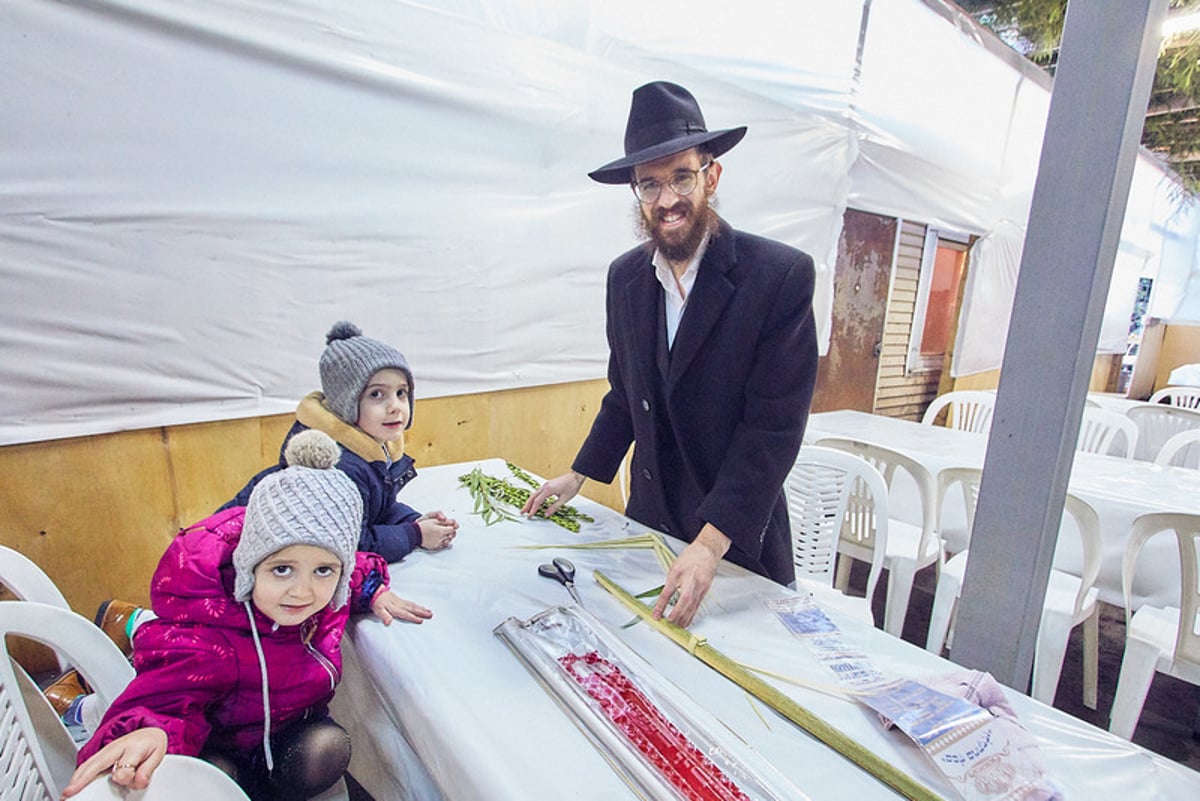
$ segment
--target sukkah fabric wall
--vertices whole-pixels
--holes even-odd
[[[330,323],[344,317],[404,351],[416,371],[418,397],[445,397],[600,378],[604,375],[603,284],[607,261],[636,242],[631,194],[588,181],[585,172],[619,155],[630,91],[650,79],[676,80],[696,93],[712,127],[748,124],[747,139],[726,156],[719,209],[740,227],[791,243],[812,253],[822,270],[817,312],[823,338],[830,327],[831,266],[847,206],[982,237],[952,371],[960,375],[998,367],[1011,295],[1050,91],[1049,78],[1004,56],[1001,44],[938,0],[638,3],[631,0],[373,0],[335,5],[304,0],[283,5],[248,0],[83,1],[9,0],[0,6],[0,143],[0,309],[0,445],[288,412],[316,382],[315,364]],[[1194,258],[1193,214],[1173,200],[1164,171],[1143,157],[1135,177],[1115,288],[1150,271],[1165,288],[1151,312],[1168,319],[1185,289]],[[1100,349],[1122,348],[1132,298],[1115,289]]]

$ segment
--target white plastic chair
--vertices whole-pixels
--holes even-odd
[[[633,450],[633,446],[628,450],[618,466],[618,472],[616,477],[622,505],[622,510],[627,506],[630,492],[630,468]]]
[[[47,604],[70,611],[70,606],[59,589],[44,571],[34,562],[16,550],[0,545],[0,581],[17,599]],[[56,654],[61,672],[66,670],[70,667],[61,654]]]
[[[1065,499],[1064,510],[1072,519],[1080,540],[1082,555],[1081,577],[1056,568],[1051,570],[1045,596],[1034,657],[1031,696],[1052,706],[1056,692],[1071,630],[1083,624],[1083,704],[1092,710],[1097,709],[1099,635],[1099,616],[1098,591],[1094,586],[1101,567],[1103,548],[1099,516],[1092,506],[1069,492]]]
[[[949,638],[963,579],[968,549],[964,548],[945,561],[939,574],[935,590],[926,645],[926,649],[940,655]],[[937,504],[940,521],[945,503],[952,489],[960,488],[966,517],[966,535],[968,544],[973,525],[982,473],[979,468],[945,468],[938,474],[938,495]]]
[[[1144,404],[1129,409],[1126,414],[1134,421],[1138,428],[1138,440],[1134,458],[1145,461],[1153,461],[1165,443],[1174,435],[1186,430],[1200,428],[1200,411],[1163,404]]]
[[[99,777],[88,785],[73,798],[80,801],[250,801],[248,797],[232,778],[206,760],[168,753],[155,771],[146,790],[128,790],[110,781],[107,775]]]
[[[1166,387],[1156,391],[1149,398],[1149,403],[1167,403],[1174,406],[1192,409],[1200,409],[1200,387],[1173,386],[1175,387]]]
[[[61,592],[45,572],[34,562],[19,552],[6,546],[0,545],[0,583],[9,589],[18,599],[48,604],[69,610],[70,606]]]
[[[1174,435],[1165,442],[1155,458],[1155,464],[1162,466],[1178,466],[1192,468],[1200,468],[1200,429],[1190,429]]]
[[[826,438],[818,441],[819,446],[828,447],[858,455],[878,470],[884,478],[890,497],[896,490],[896,478],[902,473],[914,483],[921,511],[921,524],[915,525],[889,516],[883,566],[888,572],[884,630],[900,638],[907,613],[915,572],[933,564],[940,570],[943,554],[943,544],[936,527],[936,481],[928,470],[916,461],[896,451],[876,445],[843,438]],[[840,549],[855,558],[865,558],[850,551],[851,545],[844,536]]]
[[[1099,623],[1098,591],[1094,586],[1101,565],[1102,545],[1099,516],[1090,505],[1076,496],[1067,494],[1064,507],[1079,535],[1082,551],[1082,576],[1076,576],[1056,568],[1051,570],[1040,620],[1034,659],[1031,696],[1045,703],[1053,704],[1071,630],[1083,623],[1083,700],[1086,707],[1097,708],[1098,680]],[[926,646],[927,650],[939,654],[951,638],[969,552],[963,551],[946,560],[938,577]],[[951,475],[946,483],[979,481],[970,477],[971,471],[955,469],[964,475],[959,479]],[[968,505],[968,521],[973,524],[974,508]]]
[[[1084,407],[1077,445],[1079,451],[1103,454],[1110,454],[1132,459],[1136,448],[1138,429],[1136,423],[1126,415],[1101,408]]]
[[[798,589],[808,589],[821,601],[874,625],[871,603],[882,567],[887,538],[886,485],[881,474],[863,459],[840,450],[815,446],[802,446],[784,485],[787,500]],[[844,529],[859,553],[865,554],[870,565],[865,598],[851,597],[835,589],[835,566]],[[848,564],[851,557],[843,553],[843,562]]]
[[[995,392],[979,390],[958,390],[945,393],[932,401],[922,417],[922,424],[933,424],[944,408],[949,407],[947,426],[956,429],[984,433],[988,432],[993,414],[996,399]]]
[[[0,662],[0,763],[5,783],[3,797],[34,801],[56,801],[75,768],[77,748],[59,717],[39,689],[9,655],[6,636],[12,635],[40,643],[57,651],[82,674],[106,708],[133,678],[133,669],[121,651],[91,621],[60,607],[28,601],[0,602],[0,642],[4,642]]]
[[[1197,570],[1200,557],[1200,514],[1160,512],[1144,514],[1135,519],[1122,563],[1122,583],[1127,622],[1125,650],[1113,703],[1109,731],[1127,739],[1132,737],[1156,671],[1200,686],[1200,577]],[[1159,608],[1145,604],[1131,615],[1131,590],[1138,556],[1144,543],[1156,534],[1168,530],[1175,531],[1179,547],[1181,570],[1180,606]]]

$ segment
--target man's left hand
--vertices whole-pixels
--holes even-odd
[[[701,603],[711,587],[719,563],[730,546],[731,540],[713,525],[706,523],[695,540],[686,547],[675,560],[668,572],[662,592],[653,610],[654,618],[661,619],[665,614],[669,621],[685,628],[690,625]],[[665,613],[671,600],[678,593],[669,614]]]

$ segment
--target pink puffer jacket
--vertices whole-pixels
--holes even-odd
[[[134,663],[137,675],[107,711],[98,729],[77,755],[80,763],[116,737],[146,726],[160,727],[167,732],[170,753],[197,755],[207,746],[223,751],[241,751],[263,746],[264,714],[260,660],[251,633],[247,608],[252,610],[268,674],[271,731],[276,731],[309,714],[322,713],[341,677],[340,642],[351,611],[368,611],[374,595],[388,586],[387,562],[375,554],[359,552],[351,583],[351,602],[336,610],[326,608],[298,626],[279,627],[251,605],[234,601],[232,555],[242,531],[244,507],[234,507],[216,514],[181,532],[168,547],[152,579],[151,604],[159,619],[140,626],[135,634]]]

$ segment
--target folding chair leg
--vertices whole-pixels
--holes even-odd
[[[834,584],[835,588],[844,593],[848,593],[850,575],[854,559],[839,552],[837,556],[835,571]]]
[[[1126,739],[1131,739],[1135,730],[1148,692],[1153,680],[1160,652],[1157,647],[1128,636],[1112,708],[1109,731]]]
[[[1083,703],[1088,709],[1096,710],[1098,702],[1098,656],[1099,634],[1099,608],[1097,607],[1089,617],[1082,622],[1083,646]]]
[[[960,591],[959,583],[955,577],[944,571],[940,575],[936,586],[930,618],[929,627],[925,649],[940,656],[946,644]]]
[[[889,570],[884,628],[888,633],[897,637],[901,637],[911,595],[915,571],[909,564],[901,566],[894,566]]]
[[[1053,704],[1067,647],[1068,640],[1072,625],[1069,617],[1044,612],[1039,628],[1035,650],[1031,693],[1032,697],[1049,705]]]

